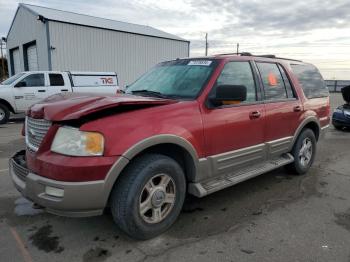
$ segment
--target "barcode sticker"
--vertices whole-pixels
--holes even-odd
[[[205,60],[191,60],[188,64],[188,65],[197,66],[210,66],[212,62],[213,61]]]

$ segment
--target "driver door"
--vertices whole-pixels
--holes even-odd
[[[15,85],[13,90],[15,101],[16,106],[18,111],[26,111],[31,105],[36,103],[43,99],[47,96],[46,92],[47,90],[45,77],[45,73],[35,73],[26,76]]]
[[[203,115],[204,133],[208,159],[212,162],[214,176],[237,172],[242,168],[249,166],[253,166],[265,160],[264,132],[265,122],[265,107],[259,97],[259,92],[250,63],[245,61],[234,61],[226,64],[211,92],[214,95],[216,86],[225,85],[244,85],[247,89],[247,99],[239,104],[225,105],[204,109]]]

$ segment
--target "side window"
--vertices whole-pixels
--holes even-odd
[[[325,82],[322,77],[317,68],[312,65],[308,64],[291,64],[291,67],[295,75],[297,76],[298,80],[302,87],[304,93],[307,98],[309,98],[324,97],[329,96],[329,92]]]
[[[288,78],[286,73],[283,67],[279,65],[278,66],[282,75],[283,80],[287,93],[288,98],[295,98],[295,93],[294,95],[293,89],[291,83]]]
[[[50,86],[64,86],[64,80],[62,74],[49,74]]]
[[[20,81],[20,83],[23,83],[22,86],[32,87],[45,86],[45,79],[44,74],[31,74]]]
[[[287,97],[286,89],[285,88],[283,79],[278,67],[277,64],[273,63],[262,63],[257,62],[257,66],[258,68],[263,82],[265,94],[265,99],[268,100],[277,100],[286,99]]]
[[[228,62],[224,67],[221,73],[216,82],[216,86],[223,85],[244,85],[247,89],[247,98],[245,102],[253,102],[257,100],[256,88],[254,79],[251,67],[249,62]]]

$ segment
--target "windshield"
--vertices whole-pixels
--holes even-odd
[[[207,82],[217,64],[217,60],[193,59],[181,59],[183,60],[178,60],[161,63],[152,69],[127,88],[126,93],[131,94],[155,96],[158,94],[158,96],[178,98],[187,98],[192,99],[196,98],[206,82]]]
[[[18,79],[24,75],[26,73],[19,73],[15,75],[2,82],[1,81],[1,85],[9,85],[11,84]]]

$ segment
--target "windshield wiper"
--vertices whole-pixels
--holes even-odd
[[[133,94],[138,94],[143,95],[156,97],[163,98],[168,98],[168,96],[159,92],[147,90],[145,89],[143,90],[134,90],[130,92]]]

